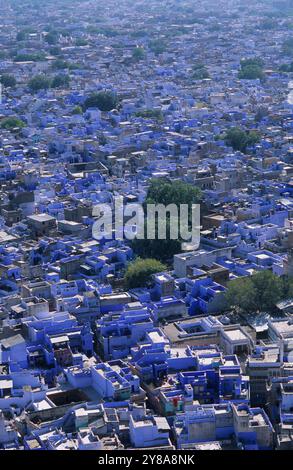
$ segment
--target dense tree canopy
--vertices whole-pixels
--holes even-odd
[[[268,116],[269,112],[268,113],[268,108],[263,106],[260,106],[257,110],[255,116],[255,121],[257,122],[261,122],[262,120],[263,119]]]
[[[269,270],[261,271],[250,277],[243,277],[232,281],[228,284],[228,288],[226,294],[226,299],[230,307],[235,307],[245,312],[266,312],[271,313],[275,311],[276,307],[276,303],[287,298],[292,297],[293,293],[293,280],[290,278],[282,278],[275,275]]]
[[[141,259],[139,258],[134,261],[128,265],[125,277],[125,281],[128,288],[146,287],[151,280],[151,275],[157,273],[161,272],[166,270],[166,266],[160,262],[155,259],[147,258],[149,259]]]
[[[201,198],[201,192],[198,188],[191,185],[182,181],[170,181],[166,179],[163,180],[155,178],[151,180],[148,190],[146,201],[148,203],[154,203],[156,204],[160,203],[166,205],[173,203],[179,206],[179,204],[186,204],[190,205],[194,203],[195,204],[199,202]]]
[[[288,64],[282,64],[279,69],[282,72],[288,73],[292,73],[293,71],[293,62],[292,62]]]
[[[150,184],[144,206],[146,213],[147,204],[162,204],[166,207],[170,204],[175,204],[179,210],[180,204],[187,204],[190,210],[189,217],[191,214],[191,206],[200,202],[201,198],[201,191],[195,187],[182,181],[173,181],[158,179],[153,179]],[[170,226],[173,222],[170,218],[170,214],[166,213],[166,239],[159,239],[157,228],[158,224],[156,219],[156,239],[148,239],[147,237],[143,240],[135,238],[132,242],[132,248],[137,255],[144,258],[152,256],[151,257],[156,258],[164,262],[171,259],[173,255],[181,252],[181,242],[180,238],[176,239],[172,239],[170,235]],[[147,217],[145,217],[145,235],[147,232]]]
[[[274,30],[277,26],[278,28],[278,22],[272,19],[268,18],[263,20],[262,21],[259,26],[260,29],[265,30]]]
[[[283,50],[284,54],[289,56],[293,56],[293,37],[291,37],[284,41],[283,46]]]
[[[59,37],[58,33],[54,31],[50,31],[45,37],[45,40],[48,44],[53,45],[57,44],[58,42]]]
[[[18,32],[16,36],[16,40],[19,41],[23,41],[25,40],[27,36],[26,31],[22,30]]]
[[[70,82],[70,77],[66,74],[57,74],[53,79],[51,83],[51,87],[54,88],[58,88],[62,87],[65,88],[69,86]]]
[[[198,80],[206,79],[210,77],[209,73],[205,65],[201,63],[198,63],[193,66],[193,76],[192,74],[193,79]]]
[[[88,41],[84,38],[78,38],[76,41],[76,46],[86,46],[88,43]]]
[[[263,65],[263,61],[259,58],[252,58],[248,59],[243,59],[241,62],[241,67],[239,73],[239,78],[242,79],[250,79],[248,80],[262,79],[264,78]]]
[[[136,238],[132,241],[132,248],[137,255],[143,258],[147,258],[150,257],[161,260],[162,262],[166,262],[172,258],[176,254],[181,253],[181,243],[180,239],[170,239],[170,219],[167,218],[166,223],[166,239],[148,239],[147,237],[143,240]],[[144,230],[145,236],[147,233],[147,222],[145,222]],[[158,225],[156,222],[156,234],[158,231]]]
[[[134,114],[138,117],[141,117],[147,119],[152,119],[161,120],[164,118],[160,109],[144,109],[142,110],[137,112]]]
[[[257,65],[249,65],[247,66],[242,68],[239,73],[239,77],[240,79],[253,80],[260,79],[264,78],[264,74],[262,68]]]
[[[149,47],[151,51],[157,55],[161,54],[166,51],[166,46],[165,42],[161,39],[156,39],[149,42]]]
[[[14,60],[16,62],[29,62],[27,61],[37,62],[43,60],[45,60],[45,55],[43,52],[29,53],[18,53],[18,52],[15,54],[13,54]]]
[[[17,128],[21,128],[25,126],[25,123],[21,120],[15,116],[14,117],[10,117],[6,118],[1,121],[1,128],[11,130]]]
[[[136,47],[133,51],[132,56],[133,60],[137,62],[145,58],[145,52],[143,48],[141,47]]]
[[[79,115],[83,113],[81,106],[78,105],[74,107],[72,111],[72,114]]]
[[[58,45],[55,45],[51,46],[49,50],[50,54],[56,56],[60,56],[62,55],[62,51],[60,47]]]
[[[235,127],[228,130],[225,136],[225,140],[226,144],[230,146],[234,149],[245,153],[248,147],[255,145],[260,139],[260,134],[256,131],[250,131],[244,130],[240,128]]]
[[[85,110],[89,108],[95,108],[95,107],[101,110],[102,111],[110,111],[115,108],[117,107],[118,101],[116,94],[110,91],[100,91],[102,92],[94,93],[87,98],[86,99],[84,103],[84,108]]]
[[[1,84],[5,87],[15,87],[16,83],[17,83],[15,77],[12,75],[6,74],[2,74],[0,80]]]
[[[39,91],[43,89],[47,89],[49,88],[51,83],[49,78],[44,75],[37,75],[30,79],[28,85],[31,90],[31,91],[35,92]]]
[[[67,69],[69,66],[68,62],[60,58],[58,58],[53,62],[52,67],[53,70],[58,70]]]

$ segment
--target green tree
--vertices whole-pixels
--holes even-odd
[[[240,128],[235,127],[228,130],[224,137],[227,146],[231,146],[234,150],[239,151],[246,153],[247,147],[255,145],[260,139],[260,134],[256,131],[247,131]]]
[[[100,91],[102,92],[94,93],[87,98],[86,99],[84,103],[84,108],[85,110],[89,108],[96,107],[102,111],[110,111],[115,108],[117,107],[118,101],[116,94],[110,91]]]
[[[76,63],[71,63],[68,65],[68,69],[72,71],[74,70],[83,69],[84,69],[84,66],[82,64]]]
[[[149,47],[152,52],[156,55],[162,54],[166,50],[166,46],[165,42],[161,39],[156,39],[149,42]]]
[[[181,239],[170,239],[170,219],[167,218],[166,223],[166,239],[158,239],[158,236],[154,239],[147,239],[147,222],[145,222],[144,231],[145,235],[145,239],[142,240],[137,238],[134,239],[131,244],[133,250],[136,255],[142,258],[147,258],[149,257],[157,259],[162,262],[166,262],[172,259],[175,254],[178,254],[182,251],[181,246]],[[156,235],[158,232],[158,224],[156,220]]]
[[[14,61],[17,62],[25,62],[30,61],[34,62],[41,61],[45,59],[45,57],[44,53],[40,52],[38,53],[33,54],[29,53],[16,53],[16,55],[14,57]]]
[[[27,40],[29,35],[30,34],[35,32],[33,28],[31,27],[26,27],[17,32],[16,39],[16,40],[20,42],[23,41]]]
[[[88,41],[84,38],[78,38],[76,41],[76,46],[86,46],[88,43]]]
[[[72,111],[72,114],[79,115],[83,113],[81,106],[78,106],[78,105],[74,107]]]
[[[258,57],[253,57],[255,58],[243,59],[241,60],[240,65],[239,78],[242,79],[248,79],[252,80],[259,79],[263,79],[264,77],[263,67],[264,65],[262,60]]]
[[[145,52],[143,48],[141,47],[136,47],[133,51],[132,55],[132,59],[136,62],[138,62],[145,58]]]
[[[201,191],[196,187],[190,184],[186,183],[182,181],[172,181],[167,179],[155,178],[150,181],[150,183],[147,194],[146,203],[153,203],[158,204],[160,203],[166,205],[173,203],[179,206],[179,204],[187,204],[189,205],[198,203],[201,199]]]
[[[293,278],[288,276],[284,276],[282,277],[283,287],[283,298],[286,299],[292,299],[293,297]]]
[[[97,28],[96,32],[97,34],[101,34],[107,37],[114,37],[119,35],[119,32],[116,30],[109,27],[104,26],[106,27],[101,26],[103,27]]]
[[[291,64],[283,64],[279,67],[279,71],[287,73],[289,73],[293,72],[293,62],[289,63]]]
[[[146,287],[150,283],[152,274],[153,274],[165,271],[167,269],[165,265],[155,259],[147,258],[149,259],[141,259],[139,258],[129,264],[126,271],[125,277],[125,281],[127,288]]]
[[[210,78],[209,72],[208,71],[205,65],[201,63],[196,63],[193,67],[193,71],[192,78],[195,80],[200,80]]]
[[[50,88],[51,82],[49,78],[48,78],[44,75],[37,75],[32,78],[29,81],[28,85],[30,89],[32,92],[36,92],[41,90]]]
[[[141,117],[147,119],[152,119],[161,120],[163,119],[163,115],[160,109],[145,109],[135,113],[135,114],[137,117]]]
[[[260,67],[263,67],[264,64],[262,59],[258,57],[252,57],[254,58],[242,59],[240,63],[241,67],[246,67],[252,65],[256,65]]]
[[[201,191],[197,188],[181,181],[173,181],[158,179],[152,179],[149,186],[147,196],[144,205],[145,215],[147,215],[147,204],[162,204],[166,207],[170,204],[175,204],[179,210],[180,204],[186,204],[189,208],[189,222],[191,222],[191,210],[192,204],[196,204],[200,202],[201,198]],[[172,221],[169,214],[167,212],[166,225],[166,240],[158,239],[158,220],[156,220],[155,235],[155,239],[149,239],[146,237],[143,240],[135,238],[132,242],[132,248],[137,255],[143,258],[151,257],[156,258],[164,262],[171,259],[174,255],[181,252],[181,239],[172,239],[170,236],[170,228]],[[144,227],[145,235],[147,235],[147,217],[145,217],[146,222]]]
[[[241,69],[238,76],[241,79],[251,80],[262,79],[264,78],[264,74],[263,70],[260,66],[256,65],[248,65],[246,66],[241,68]]]
[[[52,64],[52,69],[55,70],[63,70],[68,68],[69,66],[68,62],[60,58],[57,58]]]
[[[13,88],[15,87],[17,82],[16,81],[15,77],[12,75],[6,74],[2,74],[0,79],[1,83],[4,87],[9,87]]]
[[[256,311],[257,305],[257,294],[250,277],[244,277],[232,281],[228,284],[228,288],[225,294],[226,299],[228,305],[232,308],[238,308],[248,313]]]
[[[54,88],[59,88],[61,87],[66,88],[69,86],[70,82],[70,78],[68,75],[64,74],[59,74],[54,77],[51,83],[51,87]]]
[[[205,67],[203,68],[201,68],[194,71],[192,77],[195,80],[201,80],[210,78],[210,77],[209,73]]]
[[[275,21],[271,19],[265,19],[259,24],[260,29],[265,30],[274,30],[278,25],[279,24]]]
[[[55,31],[50,31],[45,37],[45,41],[50,45],[56,45],[58,42],[59,36],[57,32]]]
[[[55,46],[53,45],[49,50],[50,54],[54,56],[58,56],[62,55],[62,51],[60,47],[56,45]]]
[[[148,31],[146,30],[135,30],[130,33],[130,36],[133,38],[138,38],[147,37],[148,35]]]
[[[268,116],[268,109],[265,107],[262,106],[258,108],[256,113],[255,116],[255,121],[257,122],[261,122],[262,120],[263,119]]]
[[[230,307],[235,307],[245,312],[264,312],[273,313],[276,309],[276,305],[280,300],[285,300],[293,295],[293,280],[289,278],[282,278],[275,275],[269,270],[265,270],[257,273],[252,276],[240,278],[232,281],[228,284],[228,288],[225,295],[228,303]]]
[[[15,128],[23,128],[25,125],[25,123],[21,120],[15,116],[13,117],[4,118],[1,122],[1,128],[4,129],[11,130]]]
[[[261,312],[261,310],[270,312],[275,309],[275,304],[281,300],[284,294],[284,284],[281,278],[275,275],[269,270],[265,270],[257,273],[252,277],[252,281],[253,285],[256,290],[257,294],[257,310]]]
[[[20,42],[20,41],[24,41],[27,37],[27,35],[25,31],[23,30],[22,30],[18,32],[16,36],[16,40]]]
[[[292,56],[293,56],[293,37],[291,37],[284,41],[282,48],[285,55]]]

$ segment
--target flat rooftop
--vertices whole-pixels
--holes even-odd
[[[248,339],[243,332],[239,329],[236,329],[236,328],[232,330],[225,330],[224,333],[225,336],[228,337],[229,340],[233,342],[236,341],[247,341]]]
[[[285,320],[273,321],[271,323],[271,327],[275,330],[277,334],[281,335],[283,334],[287,334],[285,335],[292,334],[293,336],[293,323],[291,319],[283,319]]]
[[[38,222],[48,222],[54,220],[55,220],[55,218],[45,213],[43,214],[37,214],[26,217],[30,220]]]

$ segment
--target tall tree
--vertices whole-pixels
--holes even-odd
[[[139,258],[134,261],[128,265],[125,276],[125,281],[128,288],[147,287],[151,280],[151,275],[157,273],[162,272],[166,270],[166,266],[160,262],[155,259],[147,258],[149,259],[141,259]]]
[[[118,99],[116,94],[110,91],[100,91],[102,92],[94,93],[88,97],[86,99],[84,103],[84,108],[85,110],[89,108],[95,107],[101,110],[102,111],[110,111],[115,108],[116,108],[118,103]]]

